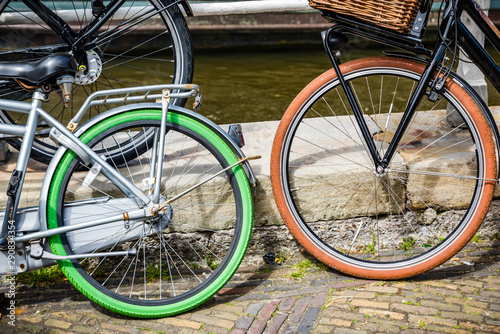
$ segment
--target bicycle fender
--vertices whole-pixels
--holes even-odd
[[[188,17],[194,17],[194,14],[190,5],[187,1],[188,0],[182,0],[179,5],[180,5]]]
[[[461,77],[453,71],[451,71],[450,76],[452,79],[454,81],[472,97],[476,102],[481,112],[486,119],[489,124],[490,129],[492,130],[495,142],[496,156],[497,161],[496,162],[497,166],[499,166],[500,160],[499,153],[500,155],[500,134],[497,126],[493,116],[488,106],[475,90],[468,84],[466,80]],[[386,54],[385,52],[386,56],[403,58],[420,62],[425,63],[427,62],[427,59],[412,54],[395,52],[391,52]],[[500,168],[497,168],[497,178],[500,178]]]
[[[245,155],[236,142],[219,126],[205,117],[193,111],[178,106],[170,105],[169,109],[174,110],[180,114],[186,115],[192,117],[202,124],[206,126],[219,135],[222,140],[229,146],[238,159],[243,159]],[[97,123],[105,119],[120,113],[137,110],[146,109],[157,109],[161,111],[161,104],[151,103],[140,103],[117,107],[94,117],[85,123],[75,131],[75,135],[79,137],[86,131]],[[54,155],[47,169],[41,188],[39,204],[41,208],[46,208],[49,188],[51,181],[59,162],[67,151],[67,147],[61,146]],[[251,186],[255,187],[257,182],[255,175],[248,161],[245,161],[242,165]],[[47,225],[46,213],[43,209],[39,211],[39,217],[41,225],[39,230],[45,230]]]

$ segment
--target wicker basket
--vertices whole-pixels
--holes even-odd
[[[314,8],[322,10],[328,10],[340,14],[354,17],[381,27],[386,28],[405,34],[409,34],[418,11],[422,2],[422,0],[331,0],[309,0],[309,5]]]

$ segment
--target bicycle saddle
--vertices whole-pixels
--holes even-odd
[[[74,58],[69,53],[55,53],[41,59],[33,61],[0,61],[0,78],[5,79],[14,79],[26,82],[35,86],[39,86],[43,84],[55,84],[57,77],[62,74],[73,73],[77,73],[77,64]]]

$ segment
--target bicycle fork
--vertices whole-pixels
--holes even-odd
[[[380,155],[377,149],[373,138],[351,86],[345,79],[340,69],[340,61],[339,56],[340,52],[348,43],[347,38],[341,33],[336,31],[335,25],[322,34],[324,46],[328,54],[341,86],[346,96],[348,103],[359,126],[363,142],[370,156],[373,163],[375,172],[381,174],[387,169],[406,130],[414,114],[419,103],[426,93],[428,87],[431,87],[429,98],[432,99],[443,89],[446,81],[446,77],[438,77],[433,81],[434,75],[437,68],[443,59],[447,46],[447,36],[450,35],[451,29],[454,24],[452,6],[448,6],[445,12],[443,22],[443,39],[439,42],[434,51],[433,55],[427,64],[421,79],[418,83],[407,105],[400,122],[384,156]]]

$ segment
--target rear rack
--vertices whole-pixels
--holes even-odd
[[[123,88],[97,91],[89,95],[79,110],[77,114],[73,117],[69,123],[68,128],[76,129],[78,123],[89,108],[93,106],[113,104],[133,102],[137,102],[155,100],[162,98],[162,90],[166,89],[171,90],[169,97],[183,99],[193,96],[197,97],[194,104],[194,108],[197,109],[201,101],[201,98],[199,94],[199,86],[192,84],[180,85],[182,84],[164,84],[162,85],[155,85],[135,87]]]

